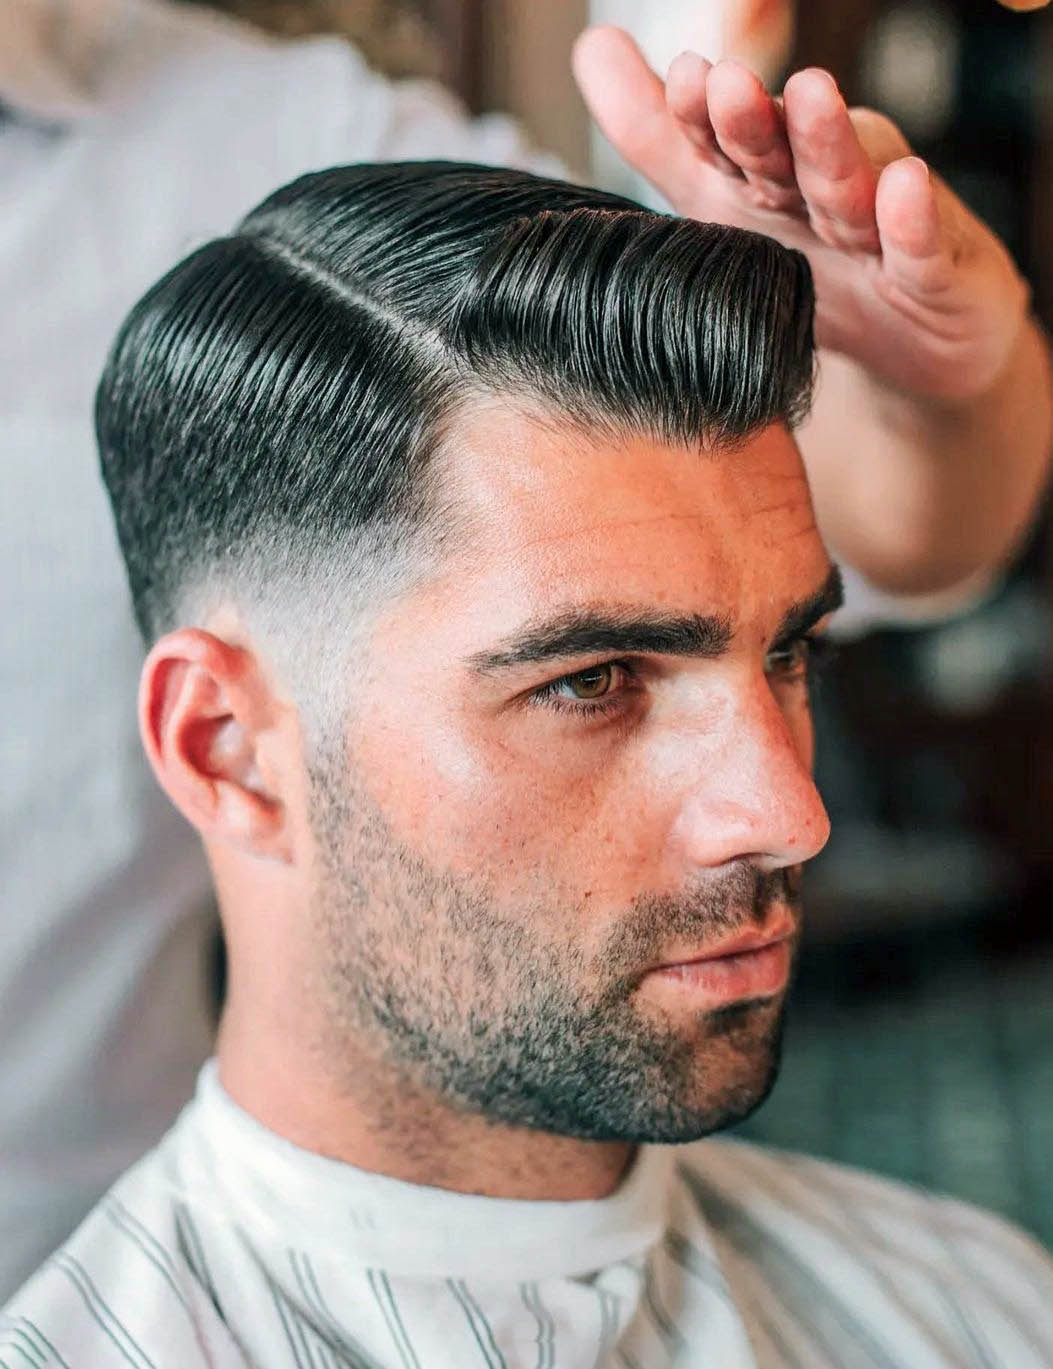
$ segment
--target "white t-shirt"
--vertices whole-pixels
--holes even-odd
[[[0,1199],[0,1300],[68,1234],[105,1188],[171,1124],[211,1046],[208,961],[215,927],[206,868],[195,837],[156,788],[142,757],[134,719],[141,652],[98,468],[91,421],[94,388],[115,329],[138,296],[193,246],[232,227],[261,197],[303,171],[350,161],[435,156],[559,169],[529,152],[514,124],[498,118],[469,122],[455,100],[431,83],[388,83],[338,40],[275,43],[204,10],[139,0],[95,0],[91,70],[80,72],[78,118],[53,127],[29,117],[0,117],[0,745]],[[59,100],[52,71],[46,88],[25,94]]]
[[[262,1128],[225,1095],[210,1064],[202,1073],[198,1096],[160,1147],[123,1178],[71,1239],[0,1314],[0,1364],[16,1369],[370,1369],[877,1369],[1048,1369],[1053,1362],[1053,1261],[1036,1244],[1002,1221],[966,1205],[819,1161],[731,1142],[707,1141],[681,1148],[643,1148],[622,1187],[603,1201],[537,1202],[484,1198],[400,1182],[303,1151]]]

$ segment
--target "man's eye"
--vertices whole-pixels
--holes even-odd
[[[765,658],[766,670],[769,675],[793,678],[809,674],[814,677],[817,671],[831,659],[836,649],[824,634],[803,636],[771,649]]]
[[[802,673],[807,669],[811,658],[813,646],[813,641],[805,636],[772,649],[767,654],[765,662],[767,674],[792,676]]]
[[[580,700],[594,700],[602,698],[613,690],[615,674],[613,664],[605,664],[589,668],[566,677],[557,683],[564,696]]]
[[[617,662],[612,662],[594,666],[563,676],[534,691],[532,700],[555,709],[586,715],[611,712],[624,704],[631,675],[629,668]]]

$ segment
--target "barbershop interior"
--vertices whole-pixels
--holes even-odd
[[[743,1138],[827,1158],[945,1193],[1001,1214],[1053,1246],[1053,527],[1044,498],[1000,565],[961,590],[839,625],[813,687],[817,778],[831,821],[831,838],[803,875],[804,932],[777,1083],[767,1103],[735,1129]],[[832,74],[848,105],[879,109],[897,124],[913,150],[1004,243],[1030,288],[1032,309],[1047,330],[1053,329],[1053,8],[977,0],[498,0],[216,0],[216,7],[283,37],[338,33],[389,79],[443,82],[474,116],[508,116],[574,175],[663,211],[670,206],[595,128],[571,71],[571,46],[590,22],[627,29],[659,76],[684,49],[743,61],[776,93],[789,73],[817,66]],[[23,1052],[35,1039],[16,1031],[43,955],[82,967],[105,934],[96,902],[91,925],[65,926],[59,943],[21,933],[29,981],[0,977],[0,1020]],[[62,1116],[34,1092],[35,1066],[56,1034],[92,1045],[73,994],[52,980],[51,1023],[26,1059],[0,1039],[6,1110],[22,1095],[61,1131]],[[12,777],[26,772],[41,712],[19,717],[20,688],[13,674],[3,726],[14,730],[3,811],[47,824],[45,799],[18,792]],[[14,548],[13,584],[35,582],[64,552],[26,539],[31,513],[11,502],[0,521]],[[65,909],[71,897],[55,842],[46,865],[25,871],[28,847],[10,837],[11,884]],[[19,120],[18,92],[25,70],[0,53],[0,175],[15,184],[26,168],[6,156],[4,132]],[[63,88],[58,71],[44,59],[24,100],[36,119],[49,99],[75,106],[87,92]],[[36,381],[1,301],[0,335],[26,395]],[[113,1068],[150,1075],[150,1062],[101,1037],[93,1044]],[[28,43],[35,0],[15,0],[8,21]],[[125,992],[127,1004],[173,992],[157,979]],[[5,649],[21,659],[19,631],[36,632],[23,607]],[[142,169],[124,167],[121,175],[159,176],[153,150],[142,145]],[[222,228],[203,218],[185,229],[185,247]],[[48,660],[66,661],[62,621],[55,617]],[[9,276],[0,229],[0,278],[26,295],[28,281]],[[208,0],[135,0],[190,10],[209,9]],[[210,978],[218,1004],[224,988],[219,951]],[[21,212],[3,186],[3,218]],[[93,1171],[77,1176],[85,1197],[97,1182]],[[103,973],[123,984],[121,967],[107,959]],[[24,921],[19,907],[10,906],[2,922]],[[112,577],[98,593],[124,594]],[[78,575],[91,576],[91,548]],[[114,312],[110,333],[133,299]]]

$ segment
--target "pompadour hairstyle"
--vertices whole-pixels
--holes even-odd
[[[358,542],[384,545],[389,530],[419,528],[436,508],[428,461],[459,411],[477,395],[496,394],[533,402],[586,426],[638,432],[684,445],[730,444],[775,421],[796,422],[808,405],[813,369],[811,276],[804,257],[756,234],[647,212],[619,196],[511,170],[444,162],[353,165],[303,177],[267,198],[229,237],[210,242],[173,269],[135,306],[119,332],[97,392],[96,421],[101,457],[139,622],[148,641],[176,624],[190,587],[238,573],[263,549],[271,578]]]

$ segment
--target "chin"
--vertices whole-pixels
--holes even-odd
[[[740,1083],[716,1098],[710,1097],[693,1110],[693,1117],[683,1119],[685,1124],[674,1134],[653,1138],[654,1143],[682,1144],[698,1140],[733,1127],[744,1121],[761,1107],[770,1095],[777,1079],[778,1069],[773,1063],[763,1079],[748,1084]]]
[[[767,1100],[777,1080],[781,1061],[784,1017],[782,999],[735,1003],[706,1015],[699,1032],[682,1055],[670,1062],[672,1069],[661,1087],[651,1091],[650,1119],[645,1119],[646,1100],[638,1115],[642,1125],[636,1138],[640,1143],[685,1144],[737,1125],[755,1112]]]
[[[620,1069],[562,1080],[561,1107],[551,1107],[555,1097],[536,1098],[532,1117],[520,1119],[534,1128],[583,1139],[606,1142],[677,1145],[693,1142],[738,1124],[760,1107],[773,1089],[780,1065],[783,1017],[781,1002],[763,1001],[738,1004],[707,1015],[688,1041],[682,1033],[655,1035]]]
[[[641,1096],[622,1108],[619,1114],[580,1116],[556,1128],[541,1126],[545,1130],[557,1130],[559,1134],[597,1142],[617,1142],[634,1144],[683,1145],[695,1142],[735,1126],[753,1114],[770,1095],[778,1070],[773,1066],[760,1081],[738,1081],[698,1099],[648,1098]]]

